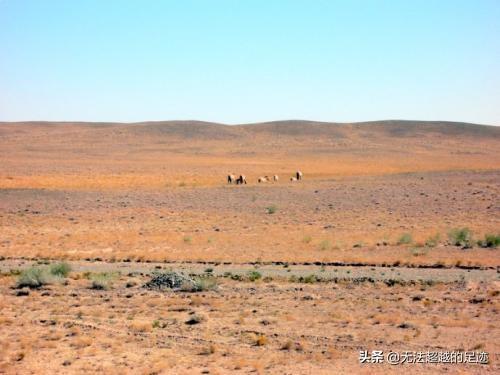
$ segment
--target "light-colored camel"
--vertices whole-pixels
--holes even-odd
[[[292,177],[291,176],[290,181],[293,182],[297,181],[297,178],[296,177]]]
[[[231,183],[237,182],[236,177],[235,175],[231,174],[230,173],[227,177],[227,180],[228,184],[233,184]]]
[[[296,173],[296,179],[298,180],[302,180],[303,178],[303,174],[299,169]]]
[[[263,177],[259,177],[258,179],[258,182],[261,183],[268,182],[268,180],[267,176]]]
[[[274,175],[273,178],[274,181],[277,182],[278,182],[279,178],[278,175]]]

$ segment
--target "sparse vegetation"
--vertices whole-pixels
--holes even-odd
[[[302,242],[308,244],[312,241],[312,237],[309,235],[307,235],[303,237]]]
[[[217,278],[210,276],[198,276],[194,277],[192,281],[187,281],[182,284],[180,289],[185,292],[197,292],[215,290],[217,287]]]
[[[412,243],[413,242],[413,238],[411,234],[409,233],[403,233],[398,240],[397,244],[400,245],[407,245]]]
[[[492,234],[486,234],[483,240],[478,240],[477,245],[484,248],[497,248],[500,244],[500,234],[496,235]]]
[[[449,231],[448,236],[449,239],[451,244],[455,246],[460,246],[464,248],[471,248],[473,244],[473,238],[472,233],[469,228],[465,227],[461,228],[456,228]]]
[[[416,257],[423,256],[427,255],[427,250],[424,248],[415,248],[411,250],[411,252],[412,256]]]
[[[192,237],[188,236],[184,236],[183,238],[183,242],[187,244],[191,244],[192,242]]]
[[[427,238],[425,242],[425,246],[428,247],[436,247],[439,243],[440,239],[440,235],[441,234],[437,233],[436,234]]]
[[[322,240],[319,245],[319,249],[324,251],[325,250],[330,250],[332,247],[332,245],[330,241],[328,240]]]
[[[305,283],[308,284],[313,284],[317,282],[321,281],[321,278],[313,274],[303,277],[299,277],[299,282]]]
[[[116,277],[114,274],[106,272],[103,272],[99,273],[93,273],[89,275],[89,279],[91,280],[91,284],[90,288],[92,289],[101,290],[108,290],[112,287],[112,283],[115,277]]]
[[[50,284],[57,281],[58,277],[51,274],[47,267],[34,266],[36,267],[31,267],[22,271],[17,281],[16,286],[19,288],[27,287],[32,288],[39,288],[45,285]]]
[[[247,275],[249,281],[253,282],[262,278],[262,277],[261,273],[255,270],[251,270],[253,271],[249,271]]]
[[[49,269],[50,273],[55,276],[66,277],[67,277],[70,271],[71,271],[71,267],[68,263],[64,262],[59,262],[61,263],[52,264]]]
[[[51,284],[62,281],[66,277],[67,277],[71,269],[70,264],[63,262],[45,266],[34,266],[17,273],[19,276],[15,287],[21,288],[25,287],[34,288],[39,288],[45,285]],[[45,261],[40,264],[47,264]]]
[[[266,212],[269,214],[273,214],[277,212],[277,207],[275,205],[271,205],[271,206],[266,207]]]

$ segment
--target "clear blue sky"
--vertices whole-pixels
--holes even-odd
[[[404,0],[286,1],[268,0],[200,1],[81,0],[0,0],[0,120],[53,120],[126,121],[190,119],[235,123],[283,119],[304,119],[345,122],[384,119],[412,119],[464,121],[500,125],[500,0]]]

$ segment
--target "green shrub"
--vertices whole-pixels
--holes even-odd
[[[275,205],[271,205],[266,208],[266,212],[269,214],[273,214],[277,212],[277,207]]]
[[[16,285],[19,288],[27,287],[32,288],[38,288],[48,284],[54,283],[60,279],[59,277],[52,275],[49,271],[47,267],[30,267],[30,268],[23,270],[19,276]]]
[[[428,250],[424,249],[426,248],[422,249],[415,248],[411,250],[411,254],[415,257],[423,256],[427,255]]]
[[[67,277],[70,271],[71,271],[71,267],[68,263],[64,262],[54,264],[50,265],[49,270],[52,275],[63,277]]]
[[[328,240],[324,240],[320,242],[319,247],[320,250],[330,250],[332,247],[332,245],[330,241]]]
[[[197,292],[213,290],[217,289],[217,278],[210,276],[199,276],[193,278],[193,282],[186,282],[182,285],[180,289],[185,292]]]
[[[411,244],[413,241],[412,235],[409,233],[405,233],[403,234],[402,234],[397,243],[398,245],[402,245]]]
[[[103,272],[99,273],[90,274],[89,277],[91,281],[91,289],[102,290],[107,290],[111,288],[112,286],[113,279],[115,278],[115,275],[111,273],[105,272]]]
[[[317,282],[321,281],[321,278],[313,274],[303,277],[299,277],[299,282],[305,283],[308,284],[313,284]]]
[[[479,240],[478,243],[479,246],[485,248],[495,248],[499,246],[500,244],[500,235],[486,234],[484,240]]]
[[[249,272],[248,271],[248,276],[247,274],[248,280],[253,282],[262,278],[262,276],[260,272],[253,270]]]
[[[437,233],[436,234],[427,238],[425,242],[425,246],[429,247],[433,247],[437,246],[440,240],[440,235],[441,234]]]
[[[455,246],[461,246],[465,248],[471,248],[473,243],[472,233],[468,228],[464,227],[465,228],[456,228],[451,230],[448,234],[449,239],[451,244]]]

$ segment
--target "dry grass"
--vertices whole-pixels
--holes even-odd
[[[272,287],[268,284],[222,279],[221,292],[205,296],[180,293],[164,294],[139,288],[126,288],[127,277],[106,293],[91,291],[84,280],[69,280],[69,285],[55,284],[49,296],[41,297],[41,291],[34,291],[28,298],[15,296],[8,290],[15,280],[10,277],[10,283],[0,285],[0,292],[6,298],[2,307],[2,328],[0,332],[0,343],[6,343],[0,360],[7,372],[23,373],[32,370],[43,373],[40,363],[51,370],[80,372],[107,369],[121,372],[157,369],[172,372],[214,366],[222,373],[239,369],[246,371],[258,369],[266,373],[280,373],[297,371],[334,372],[341,367],[355,373],[361,371],[357,360],[358,347],[372,347],[376,343],[382,349],[405,350],[417,347],[481,347],[493,353],[498,351],[498,345],[490,338],[497,333],[495,310],[499,294],[496,284],[477,284],[471,290],[444,285],[428,286],[424,290],[419,286],[398,286],[388,287],[383,284],[331,284],[326,283],[302,284],[300,288],[286,282],[273,282]],[[493,303],[473,304],[468,301],[479,294],[493,299]],[[204,317],[196,324],[184,324],[198,316]],[[133,276],[141,285],[148,277]],[[141,364],[140,358],[148,358],[148,366]],[[46,306],[58,306],[47,311]],[[415,295],[423,296],[413,301]],[[12,340],[15,335],[22,340]],[[480,368],[489,371],[493,368]]]

